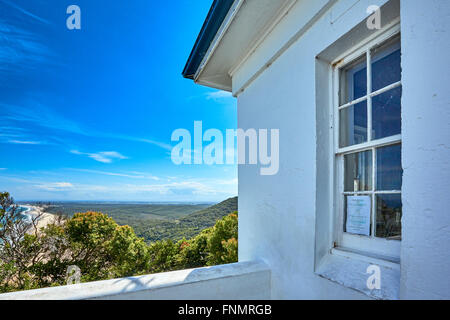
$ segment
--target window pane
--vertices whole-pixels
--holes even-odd
[[[348,192],[367,191],[372,190],[372,152],[370,149],[369,151],[359,152],[360,153],[349,154],[344,156],[344,191]]]
[[[360,103],[343,109],[339,111],[340,131],[340,147],[344,147],[362,143],[367,141],[367,102],[365,101]]]
[[[340,79],[340,105],[347,103],[364,96],[367,94],[367,68],[366,55],[358,59],[354,62],[347,66],[341,70]]]
[[[401,190],[402,182],[401,150],[401,145],[395,145],[377,149],[376,154],[377,159],[376,162],[377,166],[376,181],[377,190]]]
[[[401,225],[402,207],[401,194],[385,194],[381,195],[376,195],[376,237],[384,238],[388,238],[400,240],[401,236]]]
[[[402,88],[398,87],[372,98],[372,116],[373,138],[378,139],[402,133],[401,132],[401,102]]]
[[[393,40],[391,40],[381,46],[377,48],[372,51],[372,92],[376,91],[401,80],[401,56],[400,43],[397,37]]]

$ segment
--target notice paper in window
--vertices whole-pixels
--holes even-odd
[[[370,196],[347,196],[347,211],[346,232],[349,233],[370,236],[370,222],[371,204],[371,200]]]

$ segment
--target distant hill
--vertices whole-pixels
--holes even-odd
[[[183,204],[169,203],[165,204],[151,203],[118,203],[96,202],[54,202],[45,206],[45,211],[52,214],[59,213],[66,215],[70,217],[79,212],[85,212],[90,211],[101,212],[107,214],[115,220],[120,225],[128,225],[133,226],[142,224],[153,223],[158,220],[163,221],[180,219],[190,214],[211,206],[213,203],[205,204]]]
[[[46,205],[45,211],[49,213],[66,215],[70,217],[79,212],[93,211],[100,212],[107,214],[115,220],[120,225],[128,225],[132,227],[137,235],[144,238],[148,242],[152,242],[158,240],[169,239],[178,240],[184,238],[189,239],[196,235],[201,231],[206,228],[212,227],[216,221],[237,210],[237,197],[233,197],[214,205],[208,204],[157,204],[121,203],[111,203],[101,202],[97,203],[89,202],[56,202]]]
[[[144,237],[147,242],[169,239],[175,240],[179,240],[183,238],[189,239],[200,233],[203,229],[211,227],[215,224],[217,220],[233,212],[238,211],[237,197],[233,197],[221,202],[217,204],[190,214],[178,220],[158,222],[152,225],[147,226],[140,226],[134,230],[138,236]]]

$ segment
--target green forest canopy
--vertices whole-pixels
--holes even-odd
[[[39,288],[67,284],[67,268],[74,265],[80,268],[82,282],[116,278],[228,263],[237,262],[238,234],[237,212],[223,214],[236,203],[236,198],[229,199],[219,204],[186,216],[186,220],[175,223],[178,228],[170,224],[164,228],[160,227],[163,235],[172,228],[178,232],[186,230],[195,235],[190,238],[182,238],[178,240],[167,239],[146,243],[142,237],[138,237],[131,226],[118,224],[106,214],[98,212],[77,213],[70,217],[61,217],[52,224],[38,230],[34,223],[26,225],[23,219],[17,219],[20,212],[8,192],[0,193],[0,280],[0,292],[6,292]],[[213,218],[217,220],[209,227],[201,231],[201,226],[210,224]]]

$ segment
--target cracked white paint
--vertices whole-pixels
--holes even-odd
[[[402,131],[403,145],[402,149],[404,173],[403,178],[403,205],[401,263],[402,267],[400,297],[407,299],[450,299],[450,86],[449,58],[450,54],[450,2],[445,0],[401,1],[403,95],[402,100]]]

